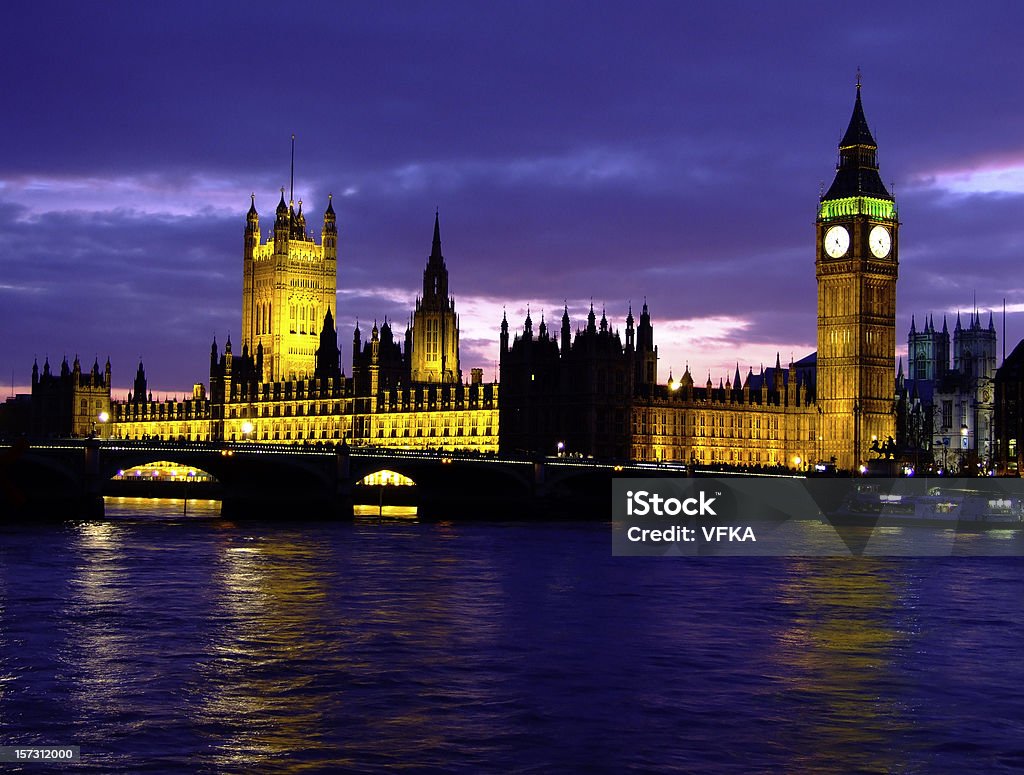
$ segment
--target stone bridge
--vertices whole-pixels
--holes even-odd
[[[385,469],[411,478],[419,516],[427,518],[471,517],[476,518],[528,519],[535,516],[588,516],[602,518],[610,514],[611,481],[614,476],[678,476],[687,474],[683,466],[606,462],[574,458],[525,458],[390,449],[259,444],[105,441],[90,439],[29,443],[22,441],[0,448],[0,511],[30,516],[59,518],[102,515],[104,495],[114,490],[113,478],[121,471],[163,460],[207,472],[217,480],[223,516],[233,518],[276,516],[299,519],[350,518],[357,485],[365,476]]]

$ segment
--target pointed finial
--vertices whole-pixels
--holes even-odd
[[[290,202],[294,200],[294,169],[295,147],[295,134],[292,132],[291,139],[291,162],[290,181],[289,200]]]
[[[439,209],[435,208],[435,220],[432,244],[432,249],[431,256],[440,258],[441,254],[441,243],[439,221]]]
[[[856,86],[858,93],[861,88],[861,69],[859,65],[858,65],[856,73]]]

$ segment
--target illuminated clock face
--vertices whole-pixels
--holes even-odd
[[[833,226],[827,230],[824,239],[824,247],[827,254],[833,258],[838,258],[844,256],[847,252],[849,248],[850,240],[849,232],[842,226]]]
[[[882,258],[886,257],[890,253],[891,247],[891,239],[889,231],[884,227],[880,225],[876,225],[871,231],[869,235],[869,244],[871,252],[875,257]]]

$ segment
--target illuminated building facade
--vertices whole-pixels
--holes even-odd
[[[323,216],[320,245],[308,233],[300,199],[297,211],[293,202],[285,204],[283,187],[272,234],[263,244],[254,194],[247,216],[244,238],[242,320],[242,356],[260,359],[266,380],[273,382],[311,377],[314,371],[318,337],[326,313],[335,314],[337,279],[337,233],[336,216],[330,198]]]
[[[282,192],[273,239],[261,245],[258,216],[253,204],[247,215],[243,264],[243,348],[237,355],[229,337],[221,350],[215,339],[210,350],[209,395],[200,383],[190,399],[153,401],[148,392],[144,369],[140,362],[134,389],[127,401],[114,403],[109,433],[116,438],[323,444],[492,452],[498,449],[498,384],[484,384],[477,369],[470,383],[463,383],[459,368],[458,329],[453,300],[448,294],[448,274],[440,248],[439,221],[435,215],[433,247],[424,275],[424,296],[417,301],[404,349],[395,341],[389,321],[374,327],[365,343],[357,323],[353,337],[352,377],[346,377],[341,369],[334,313],[337,229],[332,203],[326,209],[320,246],[307,237],[302,212],[284,204]]]
[[[427,382],[456,383],[462,381],[459,360],[459,331],[454,299],[448,295],[448,273],[441,250],[439,217],[436,213],[431,253],[424,271],[422,296],[417,299],[411,331],[411,348],[407,348],[412,382]]]
[[[822,423],[823,458],[834,459],[840,469],[853,469],[869,456],[872,443],[894,439],[895,320],[899,225],[895,202],[879,176],[876,145],[864,116],[859,81],[853,115],[839,146],[839,160],[834,181],[821,199],[817,221],[816,275],[817,279],[817,381]]]

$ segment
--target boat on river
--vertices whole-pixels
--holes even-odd
[[[948,527],[991,528],[1024,528],[1024,499],[1006,493],[964,489],[932,488],[925,493],[887,493],[866,484],[847,496],[839,508],[826,516],[832,524],[893,525],[914,525]]]

